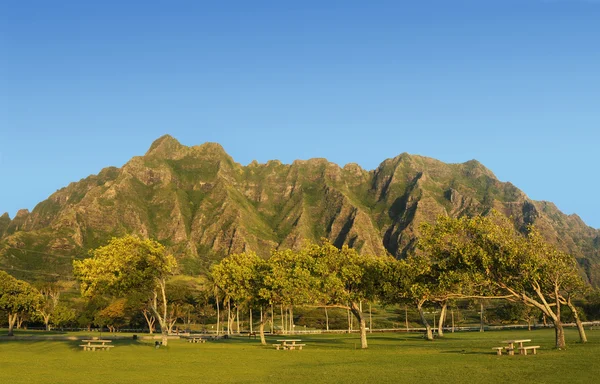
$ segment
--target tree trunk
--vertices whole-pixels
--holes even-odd
[[[425,336],[426,340],[434,340],[432,330],[430,325],[425,316],[421,303],[420,302],[417,306],[418,311],[421,318],[422,323],[426,329],[426,334]]]
[[[329,320],[327,306],[325,306],[325,310],[326,324],[326,330],[329,331]]]
[[[283,305],[280,305],[281,324],[282,325],[281,328],[282,334],[285,334],[285,320],[283,308]]]
[[[17,318],[17,314],[16,313],[14,314],[8,313],[8,336],[14,336],[13,332],[15,323],[16,323]]]
[[[231,327],[232,329],[232,322],[233,322],[231,314],[231,299],[228,299],[227,310],[227,334],[230,335],[232,334]]]
[[[372,312],[371,303],[369,303],[369,333],[372,333]]]
[[[356,302],[350,302],[350,310],[358,320],[360,328],[361,348],[366,350],[368,347],[367,343],[366,322],[363,313],[360,309]]]
[[[564,329],[561,321],[559,320],[558,320],[554,322],[555,333],[556,343],[556,348],[560,349],[564,349],[566,345],[565,338]]]
[[[153,334],[154,332],[154,328],[155,322],[156,320],[154,316],[150,315],[149,317],[148,312],[145,308],[142,312],[144,317],[147,322],[149,329],[149,334]]]
[[[261,317],[261,321],[259,325],[259,330],[261,345],[267,345],[265,336],[264,332],[265,324],[269,321],[268,316],[263,316],[265,317]],[[268,309],[266,313],[268,314]],[[261,311],[262,313],[262,308]]]
[[[447,309],[447,303],[445,300],[442,304],[440,315],[438,323],[438,335],[439,337],[443,337],[443,329],[446,317]]]
[[[578,314],[577,308],[573,305],[570,299],[568,297],[567,304],[571,310],[575,319],[579,334],[581,343],[586,343],[587,341],[587,337],[582,323]]]
[[[253,331],[253,324],[252,313],[252,309],[250,306],[249,311],[249,333],[252,333]],[[262,322],[262,319],[261,320]]]
[[[480,332],[484,332],[484,310],[483,301],[480,301]]]
[[[220,307],[219,300],[217,292],[215,295],[216,297],[217,315],[216,332],[218,337],[219,334],[220,336]]]
[[[153,294],[153,298],[151,302],[150,308],[154,314],[158,321],[161,328],[162,341],[162,345],[167,346],[168,344],[168,332],[169,326],[167,316],[168,318],[168,311],[166,293],[166,281],[163,279],[157,282],[161,295],[161,309],[159,312],[158,303],[158,293],[156,289]]]
[[[555,330],[555,334],[556,348],[560,349],[564,349],[566,345],[563,324],[562,326],[561,311],[561,303],[559,297],[558,290],[555,286],[555,303],[556,305],[555,316],[552,317],[554,325]]]
[[[350,311],[351,311],[348,307],[347,311],[348,329],[348,333],[351,333],[352,331],[352,319]]]

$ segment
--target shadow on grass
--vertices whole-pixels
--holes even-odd
[[[458,350],[453,350],[449,351],[440,351],[441,354],[448,354],[467,355],[496,355],[496,352],[488,352],[478,351]]]

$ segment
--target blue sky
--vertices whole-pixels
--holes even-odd
[[[446,162],[481,161],[503,181],[510,181],[534,199],[552,201],[567,214],[577,213],[590,225],[600,229],[600,210],[598,166],[600,157],[600,1],[582,0],[244,1],[47,1],[6,0],[0,6],[0,211],[14,215],[19,208],[32,208],[56,190],[109,166],[121,166],[131,157],[144,154],[153,140],[167,132],[188,146],[210,141],[219,142],[237,162],[304,159],[321,156],[341,165],[352,161],[373,170],[381,161],[405,152],[437,158]]]

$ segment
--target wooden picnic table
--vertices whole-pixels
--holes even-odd
[[[98,339],[92,339],[90,340],[83,340],[81,341],[87,344],[82,344],[79,346],[83,347],[83,350],[86,351],[88,350],[95,351],[96,349],[109,350],[115,346],[105,344],[110,342],[111,344],[112,340]]]
[[[207,340],[201,337],[192,336],[187,338],[189,343],[205,343],[206,341]]]
[[[492,349],[497,350],[497,354],[500,355],[502,354],[502,349],[506,349],[508,355],[514,355],[515,344],[518,344],[519,354],[526,355],[528,354],[528,350],[532,350],[535,355],[536,351],[541,346],[531,346],[529,345],[525,346],[524,343],[531,342],[531,339],[519,339],[515,340],[506,340],[502,342],[509,345],[505,347],[496,347]]]
[[[523,349],[523,343],[527,342],[531,342],[531,340],[529,339],[520,339],[516,340],[506,340],[502,342],[508,344],[508,346],[506,349],[509,355],[514,355],[514,345],[518,343],[520,351],[524,350]]]
[[[301,351],[305,344],[297,344],[297,342],[301,342],[303,340],[299,339],[282,339],[276,341],[282,343],[280,344],[273,344],[278,351],[280,347],[281,348],[285,350],[292,350],[297,348]]]

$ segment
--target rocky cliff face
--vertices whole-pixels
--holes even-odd
[[[338,245],[348,244],[364,253],[381,254],[388,253],[401,258],[413,248],[422,222],[435,220],[440,214],[453,216],[483,214],[493,208],[512,217],[519,226],[536,224],[548,239],[577,257],[589,280],[597,286],[600,282],[600,232],[585,225],[579,217],[563,215],[552,203],[531,201],[525,194],[509,183],[502,183],[487,169],[475,160],[460,164],[446,164],[433,159],[405,154],[386,160],[374,171],[366,171],[356,164],[348,164],[342,168],[324,159],[299,160],[289,165],[274,160],[262,165],[256,162],[245,166],[235,163],[219,144],[209,143],[191,147],[183,146],[169,135],[155,141],[145,156],[133,158],[121,168],[106,168],[99,173],[63,188],[36,206],[32,212],[22,211],[11,221],[7,214],[0,217],[0,262],[2,267],[23,270],[44,270],[62,275],[69,273],[71,257],[85,257],[87,250],[103,244],[111,237],[130,233],[155,238],[167,245],[179,258],[187,273],[196,273],[201,266],[230,253],[253,250],[266,256],[272,248],[298,248],[305,241],[316,241],[323,237]]]

